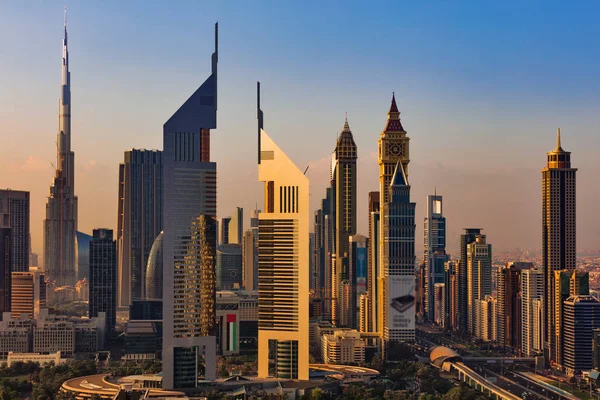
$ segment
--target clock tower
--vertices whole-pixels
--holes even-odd
[[[379,176],[380,180],[380,203],[383,208],[390,200],[388,191],[395,169],[396,165],[399,161],[407,177],[408,177],[409,152],[409,138],[400,121],[400,116],[394,95],[393,95],[386,125],[384,130],[381,134],[378,143],[378,160],[380,168]]]

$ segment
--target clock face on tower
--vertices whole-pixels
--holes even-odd
[[[394,144],[390,146],[390,154],[394,156],[400,156],[401,154],[401,146],[397,144]]]

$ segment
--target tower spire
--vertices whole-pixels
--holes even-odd
[[[558,128],[557,131],[557,149],[560,149],[561,147],[561,135],[560,128]]]

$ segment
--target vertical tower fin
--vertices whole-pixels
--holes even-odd
[[[258,131],[258,164],[261,164],[261,129],[262,131],[264,127],[263,124],[263,113],[261,109],[260,102],[260,82],[257,81],[257,109]]]

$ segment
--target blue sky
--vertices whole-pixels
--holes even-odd
[[[420,231],[426,196],[435,185],[444,197],[450,235],[458,236],[460,228],[473,224],[485,228],[490,242],[500,247],[540,247],[540,172],[547,152],[554,148],[556,127],[562,127],[564,148],[573,152],[574,165],[578,168],[579,247],[597,247],[600,217],[584,218],[584,211],[593,209],[600,192],[597,186],[600,164],[597,160],[600,52],[598,48],[600,4],[592,2],[407,2],[336,2],[218,1],[67,2],[73,91],[73,147],[75,151],[81,230],[116,226],[117,166],[126,148],[162,148],[162,124],[209,74],[214,21],[220,22],[219,125],[212,137],[212,153],[219,166],[219,214],[226,217],[238,205],[249,209],[262,202],[261,186],[256,182],[255,153],[255,81],[262,81],[266,130],[302,169],[310,164],[311,202],[315,208],[327,182],[328,160],[346,112],[359,149],[359,230],[366,234],[367,191],[378,189],[376,143],[384,124],[392,90],[396,94],[404,126],[412,140],[410,178],[417,207],[417,226]],[[52,175],[59,92],[63,2],[7,2],[0,4],[0,77],[0,139],[0,186],[32,191],[32,231],[35,251],[40,249],[44,201]],[[240,186],[249,194],[239,199]]]

